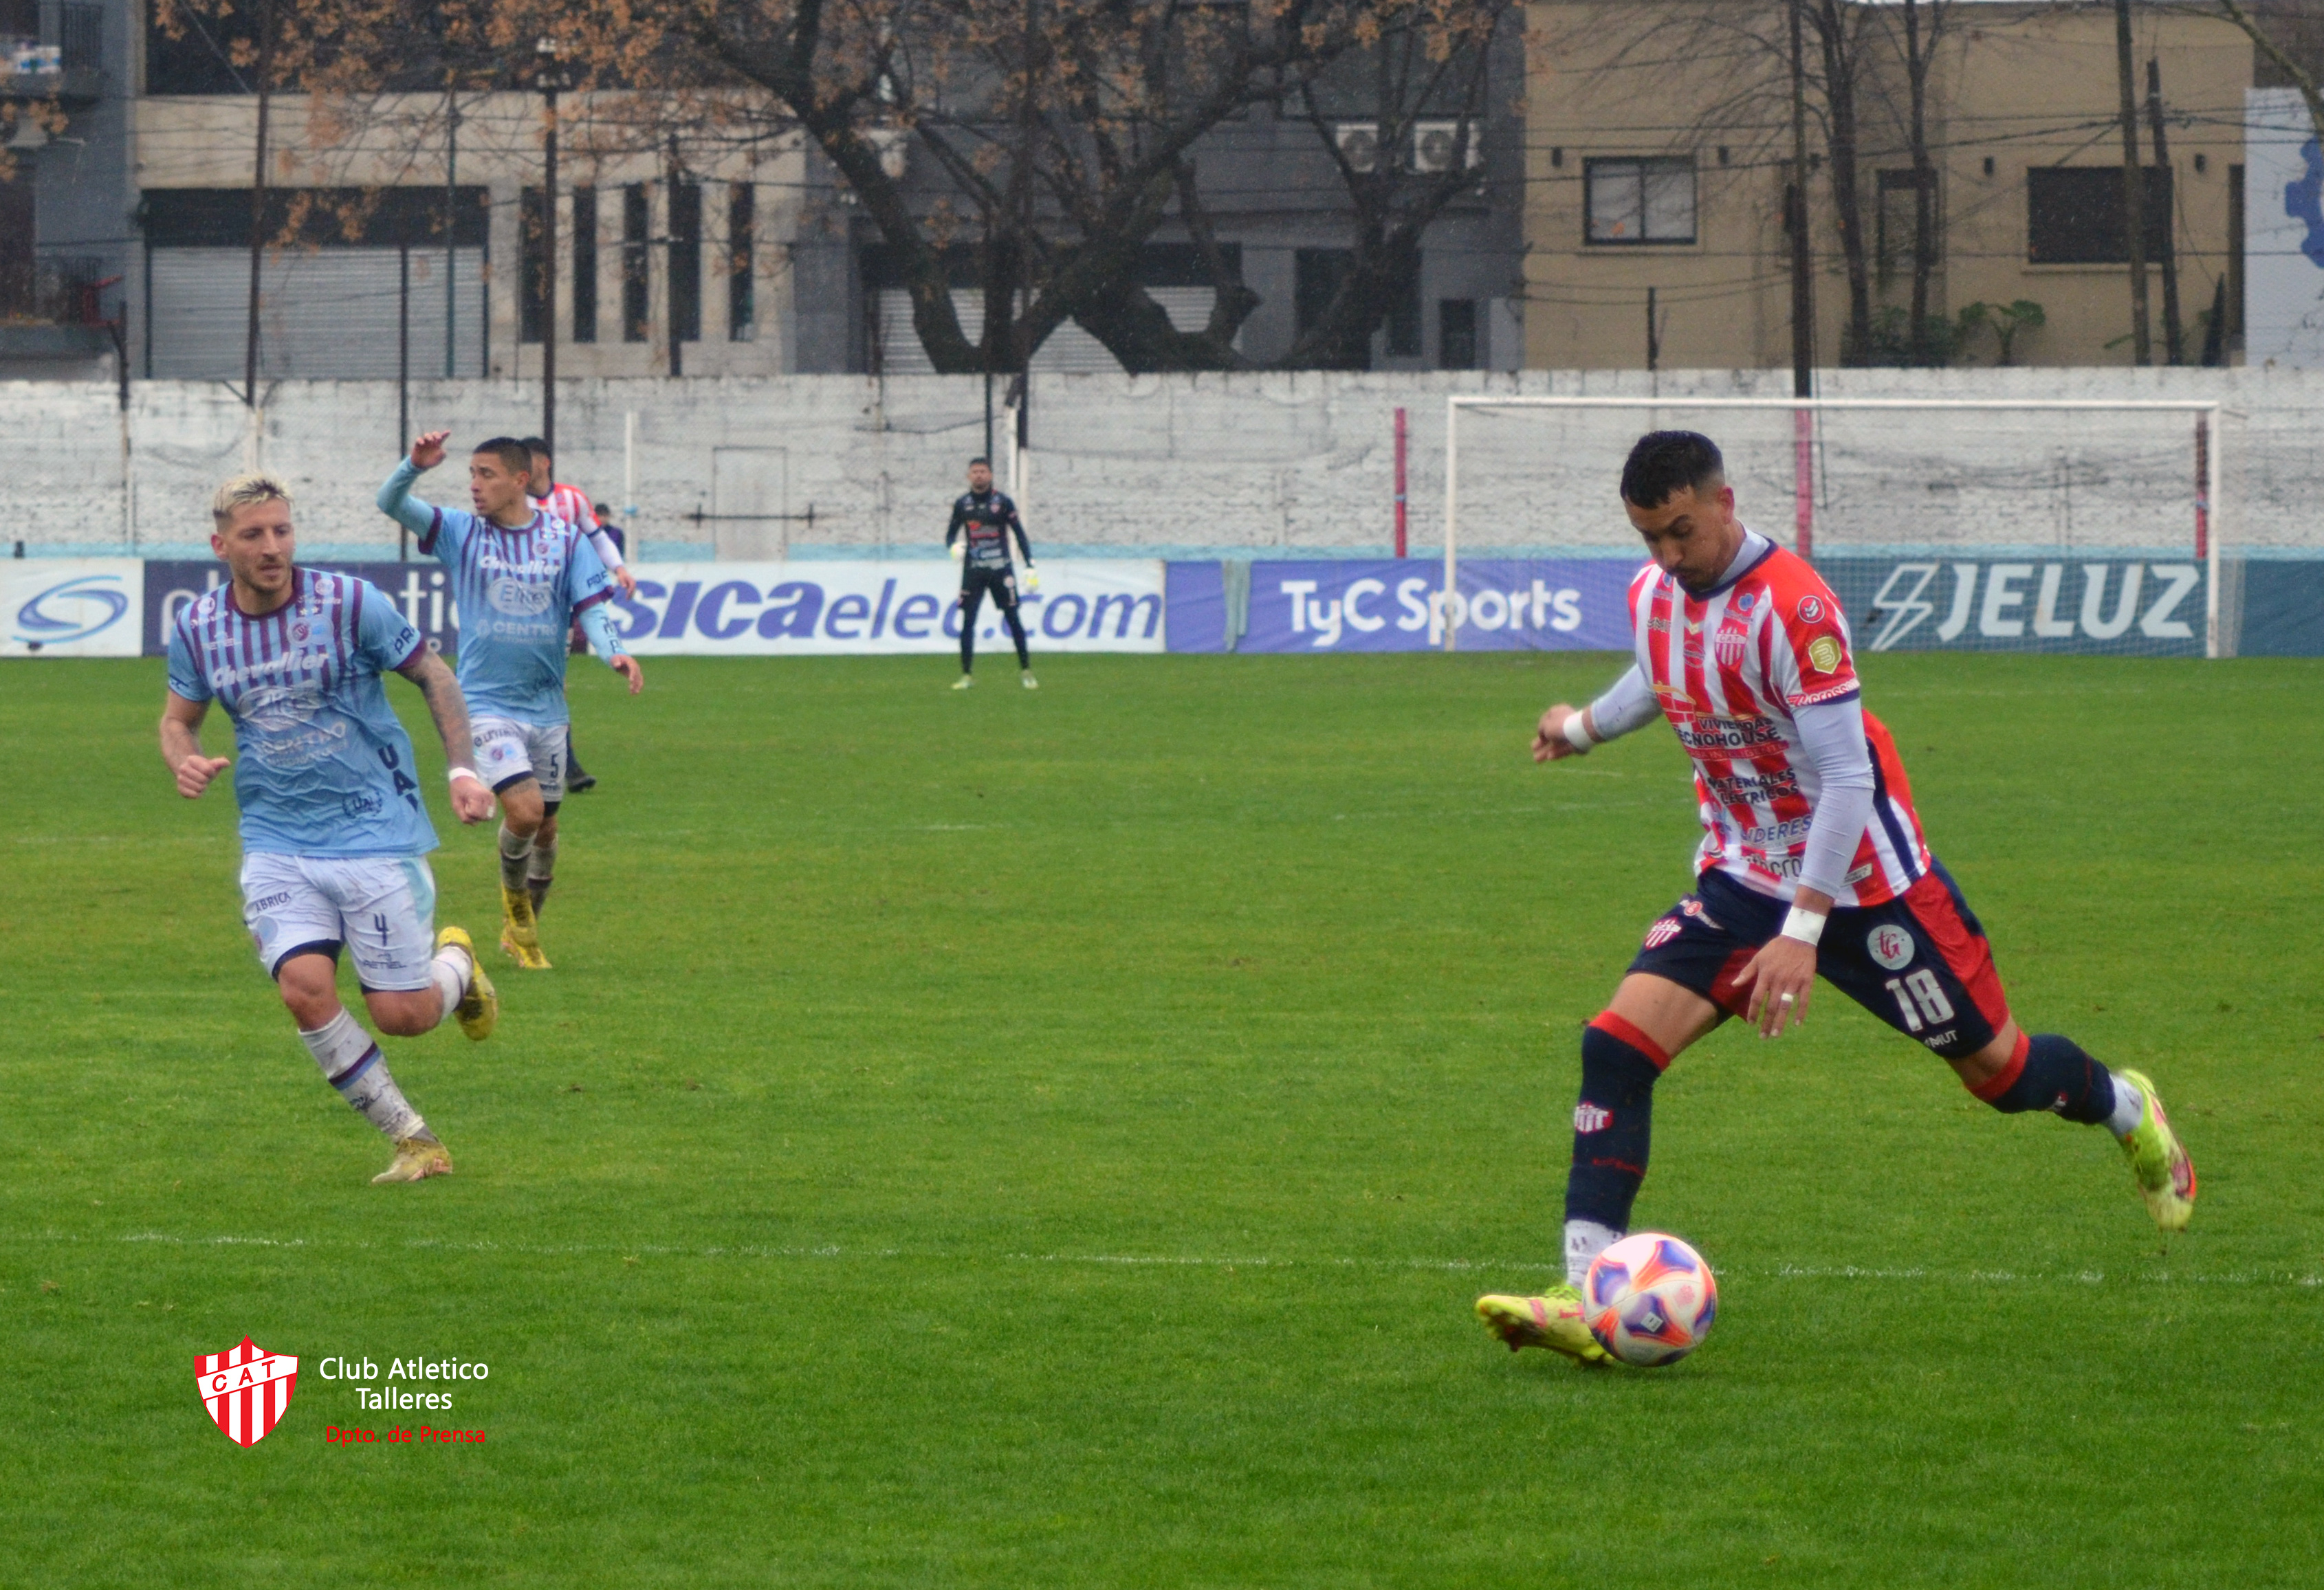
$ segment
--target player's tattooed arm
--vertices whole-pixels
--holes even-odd
[[[208,712],[208,701],[191,701],[171,691],[168,694],[160,725],[161,752],[174,776],[180,794],[188,799],[198,798],[216,777],[229,766],[229,758],[204,756],[198,732]]]
[[[419,687],[438,731],[450,767],[473,768],[474,741],[464,698],[453,673],[438,656],[423,648],[397,670]],[[479,777],[469,777],[452,780],[449,793],[453,810],[464,823],[472,824],[492,815],[493,804],[491,792]]]

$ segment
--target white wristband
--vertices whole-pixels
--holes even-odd
[[[1818,944],[1828,921],[1827,914],[1810,912],[1795,905],[1789,909],[1779,935],[1791,938],[1812,947]]]
[[[1563,722],[1562,731],[1568,742],[1576,751],[1586,752],[1599,741],[1590,734],[1584,721],[1587,709],[1580,709],[1572,712]]]
[[[460,766],[454,766],[447,770],[447,784],[456,785],[460,780],[464,778],[482,784],[481,777],[473,768]]]

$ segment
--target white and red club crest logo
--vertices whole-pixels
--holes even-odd
[[[197,1356],[198,1391],[220,1431],[244,1448],[253,1446],[272,1429],[287,1409],[295,1387],[299,1361],[295,1356],[269,1353],[258,1347],[247,1335],[238,1346],[220,1353]]]

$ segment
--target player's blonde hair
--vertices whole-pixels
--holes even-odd
[[[228,528],[236,510],[243,507],[276,501],[289,505],[292,500],[287,485],[278,477],[263,472],[237,475],[220,485],[213,496],[212,510],[215,525],[221,533]]]

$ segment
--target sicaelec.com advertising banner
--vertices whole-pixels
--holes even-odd
[[[960,566],[951,561],[648,564],[632,568],[639,583],[634,597],[616,599],[616,627],[628,648],[641,655],[844,655],[957,652],[960,631]],[[1159,652],[1165,650],[1164,568],[1159,560],[1061,560],[1039,566],[1040,591],[1020,593],[1021,616],[1033,648],[1049,651]],[[977,617],[979,644],[1010,645],[1005,625],[989,598]]]
[[[1408,651],[1442,648],[1449,622],[1456,649],[1626,649],[1631,645],[1626,596],[1637,565],[1626,559],[1476,560],[1457,565],[1455,594],[1444,600],[1442,565],[1420,560],[1255,562],[1250,570],[1247,630],[1234,648],[1241,652]]]
[[[948,560],[710,563],[632,565],[639,585],[633,597],[615,597],[613,619],[627,648],[641,655],[855,655],[958,650],[960,566]],[[1167,638],[1163,565],[1157,560],[1059,560],[1040,565],[1041,590],[1020,593],[1022,620],[1036,651],[1161,652]],[[376,584],[438,649],[456,651],[459,619],[444,568],[430,559],[410,563],[330,565]],[[224,578],[221,564],[156,562],[144,566],[145,650],[166,652],[170,627],[181,608]],[[988,597],[978,616],[979,644],[1010,645],[1002,620]],[[95,604],[67,591],[48,600],[59,613],[96,615]],[[54,564],[51,586],[97,566]],[[132,604],[141,600],[134,581],[129,585]]]

